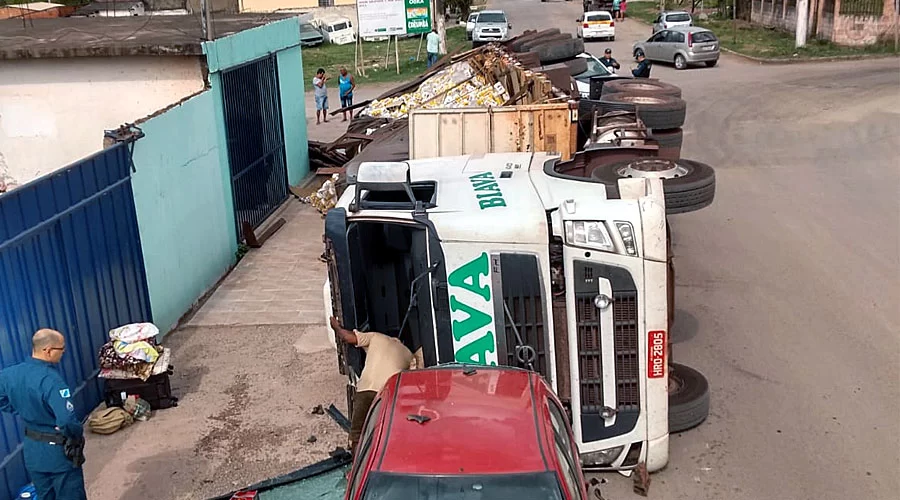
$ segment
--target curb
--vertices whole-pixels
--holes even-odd
[[[773,65],[825,62],[834,62],[858,60],[883,59],[892,58],[900,58],[900,54],[895,53],[893,54],[884,53],[835,56],[813,57],[781,58],[763,58],[752,56],[724,47],[720,44],[720,51],[760,64]],[[652,25],[638,18],[631,18],[634,20],[647,26]]]
[[[857,60],[900,58],[900,54],[865,54],[836,56],[814,57],[780,58],[761,58],[748,55],[720,46],[720,50],[729,54],[740,57],[759,64],[778,65],[825,62],[833,62]]]

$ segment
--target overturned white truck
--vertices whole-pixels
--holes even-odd
[[[680,430],[699,424],[708,414],[707,381],[694,370],[671,362],[668,349],[667,224],[662,180],[652,175],[620,179],[611,184],[569,174],[573,161],[561,162],[558,155],[543,153],[494,153],[382,163],[363,163],[337,205],[327,213],[325,229],[328,277],[325,287],[327,309],[350,327],[397,336],[412,350],[422,348],[426,365],[465,363],[518,366],[542,373],[567,405],[585,468],[630,469],[643,462],[651,472],[667,464],[670,421]],[[363,351],[341,343],[338,347],[340,369],[348,376],[348,397],[365,363]]]

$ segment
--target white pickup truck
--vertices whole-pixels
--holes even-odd
[[[652,472],[666,465],[671,421],[678,421],[677,431],[700,423],[708,413],[708,385],[700,373],[669,361],[669,282],[666,211],[662,180],[651,176],[619,179],[614,185],[599,184],[588,175],[572,175],[578,158],[563,163],[556,154],[528,152],[480,154],[412,160],[396,163],[363,163],[336,206],[326,216],[325,231],[328,277],[324,289],[327,313],[338,316],[346,326],[396,336],[413,350],[422,348],[427,366],[456,363],[517,366],[537,371],[548,380],[568,410],[585,468],[630,470],[643,463]],[[348,375],[348,396],[352,394],[365,360],[363,352],[337,342],[341,371]]]

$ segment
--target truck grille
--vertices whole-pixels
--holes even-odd
[[[537,257],[532,255],[501,253],[492,257],[494,288],[502,290],[503,303],[498,305],[495,316],[498,327],[503,333],[498,336],[498,357],[500,364],[535,370],[550,381],[546,327],[546,306],[543,299],[543,291]],[[508,319],[504,305],[512,319],[512,323]],[[519,337],[515,334],[517,328]]]
[[[613,290],[613,314],[614,326],[612,347],[615,351],[616,404],[618,411],[640,411],[638,327],[638,303],[636,291],[619,291]],[[577,338],[579,349],[579,365],[581,404],[582,413],[598,413],[603,407],[603,395],[600,312],[594,305],[593,300],[596,293],[576,293],[576,318]],[[592,282],[595,270],[590,267],[584,267],[580,277],[584,280]]]

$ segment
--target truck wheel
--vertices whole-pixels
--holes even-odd
[[[564,63],[569,70],[569,74],[573,76],[583,73],[587,71],[587,63],[585,59],[581,58],[577,58],[569,61],[565,61]]]
[[[682,95],[682,90],[677,86],[653,79],[645,79],[625,79],[613,80],[605,83],[603,87],[602,94],[625,93],[641,93],[647,95],[669,95],[680,98]]]
[[[520,45],[521,51],[529,51],[538,46],[553,42],[572,40],[571,34],[555,34],[530,40],[525,42]]]
[[[664,130],[655,129],[651,133],[651,139],[655,140],[659,146],[658,157],[674,160],[680,159],[683,140],[683,132],[681,128],[676,129]]]
[[[712,204],[715,193],[715,173],[712,167],[703,163],[683,159],[673,160],[649,157],[639,159],[622,161],[598,166],[592,171],[592,178],[608,186],[617,187],[618,179],[630,177],[647,177],[663,179],[666,210],[668,215],[695,211]]]
[[[555,28],[539,31],[528,35],[524,35],[509,43],[508,48],[513,52],[524,52],[521,48],[522,44],[532,40],[534,40],[560,34],[560,29]]]
[[[670,363],[669,368],[669,394],[668,425],[670,433],[681,432],[695,427],[704,421],[709,415],[710,398],[708,381],[700,372],[692,368],[676,363]]]
[[[584,41],[580,39],[570,39],[566,40],[559,40],[532,47],[530,51],[537,52],[542,63],[548,63],[572,59],[584,52]]]
[[[623,93],[601,95],[600,101],[604,112],[613,111],[635,111],[646,127],[653,129],[673,129],[682,127],[684,123],[686,114],[686,104],[684,100],[673,96],[663,95],[646,95],[639,93]]]

